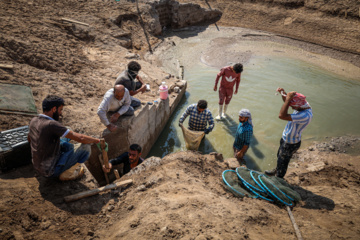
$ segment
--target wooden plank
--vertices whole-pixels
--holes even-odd
[[[11,69],[15,68],[14,67],[13,65],[5,64],[0,64],[0,68]]]
[[[103,160],[102,159],[102,154],[101,154],[97,157],[99,157],[100,165],[101,163],[101,169],[104,164]],[[109,185],[109,181],[108,174],[103,170],[107,185],[108,183]]]
[[[293,215],[289,206],[286,206],[288,213],[289,216],[294,228],[296,235],[298,239],[299,240],[303,240],[301,233],[295,221],[295,219]]]
[[[101,192],[102,192],[113,189],[126,186],[133,183],[132,179],[127,179],[129,180],[122,181],[117,183],[113,183],[96,189],[86,191],[64,197],[65,202],[70,202],[74,201],[91,196],[98,194]]]
[[[82,25],[89,26],[89,24],[77,21],[72,19],[66,18],[61,18],[62,21],[65,21],[74,23]]]
[[[116,179],[120,179],[120,177],[119,173],[117,169],[114,169],[114,173],[116,177]]]

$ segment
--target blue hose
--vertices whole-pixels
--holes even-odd
[[[240,195],[240,196],[245,197],[246,195],[240,192],[239,192],[235,189],[226,181],[225,177],[225,173],[230,172],[235,172],[236,174],[235,170],[226,170],[222,173],[222,177],[224,182],[227,186],[231,188],[231,190],[235,192]]]
[[[269,178],[267,178],[273,187],[274,187],[279,191],[287,198],[290,200],[290,204],[286,202],[281,199],[275,194],[265,185],[261,179],[261,177],[265,176],[264,174],[260,174],[258,177],[258,178],[261,183],[266,189],[269,194],[274,197],[282,203],[288,206],[292,206],[294,205],[291,201],[295,201],[294,200],[281,191],[281,190],[274,185]]]

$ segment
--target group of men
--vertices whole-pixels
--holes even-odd
[[[35,117],[30,121],[28,138],[31,148],[33,166],[38,174],[47,177],[59,178],[61,180],[73,180],[81,177],[84,173],[84,167],[82,164],[89,158],[91,151],[90,144],[97,144],[100,149],[100,139],[77,133],[65,127],[59,122],[65,103],[64,99],[58,96],[52,95],[48,95],[42,102],[43,113]],[[111,131],[117,131],[115,123],[120,116],[129,116],[134,114],[134,109],[142,104],[140,100],[132,96],[146,91],[146,87],[142,79],[138,74],[141,68],[140,64],[132,60],[128,65],[127,69],[118,76],[113,87],[106,92],[97,112],[102,123]],[[123,163],[123,174],[125,174],[144,160],[141,157],[141,147],[136,144],[131,144],[129,151],[114,159],[110,160],[109,168],[103,167],[106,172],[115,164]],[[79,143],[74,145],[68,142],[73,140]],[[107,113],[111,114],[110,119],[107,118]]]
[[[281,178],[285,176],[290,160],[294,153],[300,148],[301,142],[301,135],[303,131],[311,121],[313,116],[311,107],[305,99],[304,95],[293,91],[288,93],[282,88],[276,89],[281,95],[284,102],[280,110],[279,118],[288,122],[283,132],[280,142],[280,146],[277,153],[277,165],[274,169],[264,171],[268,175],[275,175]],[[221,81],[219,91],[219,114],[215,119],[220,120],[226,118],[226,111],[232,97],[235,83],[235,94],[237,94],[241,79],[241,72],[244,70],[242,64],[238,63],[234,65],[222,68],[216,77],[214,91],[217,91],[217,87],[220,77]],[[188,107],[182,115],[179,121],[179,125],[183,124],[186,117],[190,115],[189,122],[189,129],[195,131],[203,131],[206,135],[214,129],[214,120],[205,100],[200,100],[197,104],[193,104]],[[236,133],[233,145],[234,157],[238,160],[241,165],[245,163],[244,157],[249,147],[253,133],[253,126],[251,114],[248,109],[241,109],[239,113],[239,124]],[[288,113],[289,106],[296,111],[291,114]],[[225,105],[223,106],[224,101]]]
[[[33,118],[29,125],[28,139],[30,143],[34,168],[41,175],[48,177],[55,177],[61,180],[71,180],[81,177],[84,172],[83,163],[90,157],[90,144],[96,143],[100,149],[100,139],[77,133],[65,127],[58,122],[66,102],[62,98],[54,95],[49,95],[42,102],[43,113]],[[284,103],[281,108],[279,118],[288,121],[282,136],[278,153],[277,167],[270,171],[265,171],[266,174],[284,177],[291,157],[299,149],[301,142],[301,133],[310,122],[312,118],[312,111],[304,95],[294,92],[286,93],[282,87],[276,90],[281,93]],[[129,116],[134,114],[134,109],[142,104],[134,95],[145,92],[146,87],[142,79],[138,75],[141,68],[139,63],[133,61],[128,64],[128,68],[118,76],[113,87],[106,92],[97,112],[102,123],[111,131],[117,131],[115,123],[120,116]],[[216,119],[221,120],[226,118],[226,111],[232,97],[235,84],[235,94],[237,94],[243,69],[242,64],[238,63],[234,65],[222,68],[216,77],[214,91],[217,91],[217,87],[220,77],[219,100],[219,114]],[[187,116],[190,116],[189,123],[189,129],[195,131],[202,131],[208,134],[214,129],[214,120],[205,100],[201,100],[196,104],[189,105],[178,122],[182,124]],[[253,134],[253,127],[251,114],[248,109],[241,109],[239,113],[239,122],[233,146],[234,155],[241,164],[250,145],[251,138]],[[124,174],[143,162],[141,155],[141,147],[136,144],[131,144],[129,151],[110,161],[108,169],[103,165],[104,172],[109,172],[113,165],[123,163],[123,170]],[[290,106],[295,110],[292,114],[287,113]],[[68,140],[73,140],[81,144],[72,145]],[[110,112],[110,119],[106,116]]]

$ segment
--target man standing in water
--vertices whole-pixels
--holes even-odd
[[[288,121],[283,133],[277,155],[277,167],[274,169],[265,171],[265,174],[270,175],[275,175],[278,177],[283,178],[285,175],[291,158],[294,153],[300,148],[301,142],[301,133],[307,126],[311,121],[313,116],[311,108],[309,104],[305,99],[306,97],[303,95],[294,91],[287,94],[286,93],[283,88],[278,88],[277,90],[282,96],[284,102],[280,110],[279,117],[280,119]],[[295,110],[292,114],[288,114],[288,110],[289,106]]]
[[[219,90],[219,114],[216,118],[217,120],[221,120],[226,117],[227,116],[225,116],[228,105],[230,103],[233,93],[233,89],[236,82],[235,94],[237,94],[239,86],[241,79],[241,73],[243,70],[243,65],[239,63],[236,63],[235,65],[222,68],[218,74],[217,74],[215,82],[214,91],[217,91],[217,85],[220,78],[221,77],[222,77]],[[225,100],[225,105],[223,109],[223,106]]]
[[[244,157],[244,156],[248,149],[250,144],[251,138],[253,134],[253,127],[251,114],[249,110],[247,109],[241,109],[239,113],[239,124],[236,133],[234,144],[233,143],[234,156],[238,161],[240,165],[245,164]]]
[[[184,121],[188,115],[190,115],[189,124],[189,130],[196,131],[202,131],[206,133],[204,134],[207,134],[213,130],[214,126],[214,121],[211,113],[209,109],[207,109],[207,101],[203,100],[199,100],[197,104],[193,104],[187,107],[185,111],[182,115],[179,121],[179,125],[181,125]],[[207,129],[207,123],[209,123],[209,127]]]

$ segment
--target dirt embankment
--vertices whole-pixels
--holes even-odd
[[[0,182],[2,197],[0,206],[0,239],[190,239],[297,239],[285,208],[262,200],[246,198],[240,200],[224,189],[220,173],[229,167],[213,155],[204,155],[194,152],[180,152],[169,155],[162,159],[151,158],[146,160],[144,166],[140,166],[121,179],[130,178],[134,181],[133,185],[120,191],[118,190],[87,198],[71,203],[64,203],[62,197],[94,187],[94,183],[88,178],[70,183],[62,183],[35,176],[31,166],[18,169],[13,172],[2,175]],[[360,199],[360,159],[358,153],[360,138],[356,137],[335,138],[327,143],[319,143],[301,151],[296,155],[296,159],[290,166],[286,179],[300,193],[302,201],[293,208],[293,213],[304,239],[360,239]]]
[[[221,0],[208,0],[204,1],[198,0],[194,1],[186,0],[181,0],[181,2],[195,2],[206,8],[215,8],[221,10],[223,14],[217,25],[235,26],[266,31],[308,42],[314,43],[331,48],[353,53],[360,54],[360,2],[356,0],[343,1],[331,0],[327,1],[323,0],[240,0],[233,1]]]

